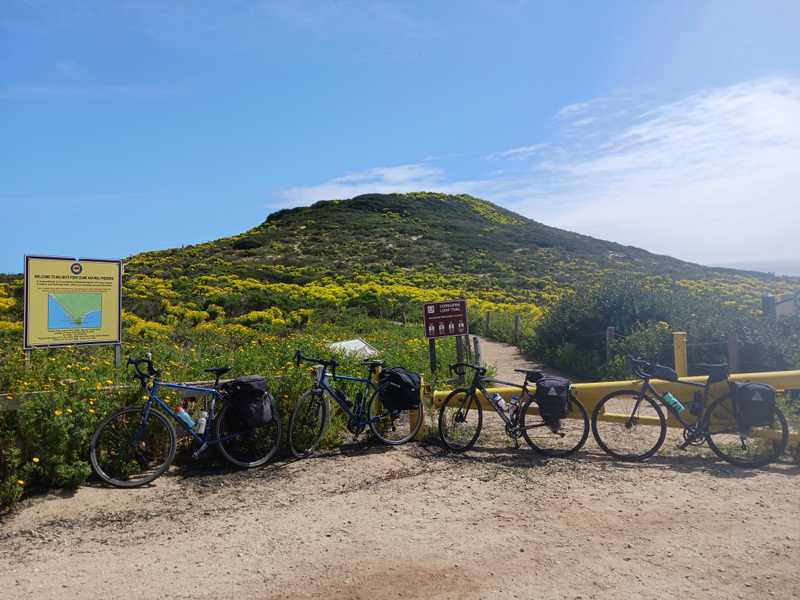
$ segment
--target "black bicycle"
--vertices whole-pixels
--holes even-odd
[[[677,447],[681,449],[707,444],[718,457],[736,466],[745,468],[763,466],[776,460],[785,450],[790,435],[785,417],[774,404],[772,414],[759,425],[754,426],[745,419],[729,384],[712,400],[712,388],[717,384],[728,383],[729,371],[727,365],[697,365],[710,372],[705,384],[680,380],[674,370],[668,367],[629,356],[628,360],[631,371],[643,381],[640,389],[617,390],[600,400],[592,413],[592,429],[596,442],[606,453],[620,460],[641,461],[654,455],[664,443],[667,432],[667,422],[662,406],[683,426],[683,442]],[[698,389],[688,409],[669,392],[660,395],[650,383],[651,379],[661,379]]]
[[[366,378],[337,374],[338,362],[334,359],[327,360],[303,356],[298,350],[294,359],[296,367],[303,361],[317,365],[315,381],[312,387],[301,394],[296,403],[289,424],[289,444],[294,457],[301,458],[310,455],[318,446],[330,420],[331,408],[328,399],[333,399],[347,419],[346,426],[355,439],[368,427],[381,442],[390,445],[399,445],[414,439],[423,422],[423,403],[410,410],[389,410],[381,404],[378,388],[374,380],[384,363],[382,360],[367,360],[363,361],[368,370]],[[360,388],[352,399],[334,385],[338,382],[348,382]]]
[[[483,410],[480,395],[493,407],[505,425],[505,432],[517,443],[521,436],[533,450],[543,455],[553,457],[565,457],[577,452],[585,443],[589,434],[589,419],[586,409],[570,392],[568,399],[568,410],[566,418],[553,419],[542,416],[536,397],[529,387],[529,383],[534,384],[544,376],[540,371],[514,370],[526,376],[522,385],[486,377],[486,368],[466,363],[450,364],[450,372],[462,375],[470,368],[474,373],[469,387],[455,389],[449,394],[440,407],[438,423],[441,441],[452,451],[463,452],[472,448],[479,438],[483,424]],[[505,400],[498,394],[490,395],[486,388],[486,383],[496,383],[521,389],[519,397],[506,408]]]

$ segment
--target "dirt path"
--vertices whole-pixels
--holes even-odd
[[[538,362],[529,361],[516,347],[509,344],[494,341],[481,337],[479,340],[483,362],[494,367],[498,379],[514,382],[521,381],[521,375],[514,369],[533,370],[541,370],[548,373],[562,375],[557,371]]]
[[[800,598],[800,468],[785,463],[757,472],[740,471],[709,458],[660,457],[641,465],[614,463],[592,449],[571,460],[542,460],[526,449],[512,450],[499,441],[459,457],[444,456],[438,446],[418,442],[399,448],[349,446],[338,452],[303,461],[277,463],[253,472],[222,472],[200,465],[187,474],[164,476],[149,488],[129,491],[86,486],[72,495],[30,499],[0,526],[0,588],[11,597],[38,599],[103,598],[329,598],[439,598],[650,599],[676,597],[720,599]]]

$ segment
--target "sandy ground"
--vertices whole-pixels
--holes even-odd
[[[542,459],[526,448],[513,449],[501,435],[489,435],[465,456],[448,455],[432,440],[394,448],[356,444],[303,461],[279,460],[255,472],[226,471],[207,463],[171,473],[139,491],[86,486],[73,494],[30,498],[0,524],[0,598],[184,598],[343,599],[392,598],[651,599],[672,597],[720,599],[800,598],[800,466],[784,463],[755,471],[742,471],[707,456],[685,456],[671,449],[643,464],[618,464],[601,453],[592,442],[574,459]]]

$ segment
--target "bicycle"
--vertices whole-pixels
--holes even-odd
[[[133,488],[152,482],[169,468],[176,455],[176,429],[166,416],[180,424],[198,447],[191,455],[196,459],[211,446],[217,446],[225,459],[236,467],[247,468],[258,467],[269,461],[277,451],[280,443],[281,425],[275,405],[273,409],[274,418],[267,426],[249,429],[239,418],[218,388],[221,376],[230,371],[230,367],[204,369],[216,377],[212,388],[161,381],[159,372],[148,353],[148,358],[129,359],[127,364],[134,367],[134,374],[147,394],[146,402],[142,405],[127,406],[109,415],[100,423],[91,440],[90,459],[95,473],[104,481],[116,487]],[[207,419],[202,431],[194,430],[165,402],[157,394],[161,388],[194,392],[206,397]],[[217,404],[222,400],[223,408],[217,413]],[[145,364],[146,371],[140,369]]]
[[[627,461],[641,461],[653,456],[662,446],[666,438],[667,424],[662,405],[683,427],[683,442],[677,447],[683,451],[690,446],[702,446],[705,442],[718,457],[736,466],[745,468],[764,466],[776,460],[785,450],[789,435],[786,419],[778,408],[774,408],[773,426],[753,428],[743,422],[730,389],[710,402],[712,386],[728,382],[729,373],[727,364],[699,365],[710,371],[705,384],[680,380],[673,369],[628,355],[629,365],[636,377],[642,380],[641,389],[618,390],[601,399],[594,409],[592,416],[592,430],[598,445],[612,457]],[[685,406],[669,393],[659,394],[650,382],[655,377],[698,389],[689,408],[689,414],[697,418],[694,422],[684,418]]]
[[[298,350],[294,359],[296,368],[303,362],[318,364],[314,386],[301,394],[296,403],[289,424],[289,445],[294,457],[301,458],[308,456],[316,450],[329,423],[331,408],[328,400],[332,398],[347,418],[346,426],[355,439],[368,427],[381,442],[390,445],[398,445],[408,442],[416,436],[423,422],[423,407],[421,401],[417,409],[390,411],[381,406],[377,385],[372,380],[384,364],[382,360],[362,360],[368,369],[368,377],[358,377],[336,374],[338,364],[335,359],[325,360],[303,356]],[[352,401],[344,392],[333,387],[330,383],[338,381],[351,382],[361,386]]]
[[[534,403],[539,404],[527,384],[534,383],[544,376],[540,371],[514,369],[517,373],[525,374],[523,385],[486,377],[486,368],[466,363],[456,363],[449,366],[450,372],[462,374],[468,369],[472,369],[474,374],[469,387],[454,389],[443,402],[440,408],[438,423],[440,438],[448,449],[461,453],[472,448],[479,438],[483,424],[483,411],[478,391],[495,410],[505,425],[505,430],[519,448],[520,436],[537,453],[551,457],[565,457],[575,453],[585,444],[589,434],[589,416],[583,405],[569,392],[567,419],[546,420],[538,413],[531,410]],[[507,412],[498,407],[499,397],[488,394],[486,383],[496,383],[521,389],[518,406]]]

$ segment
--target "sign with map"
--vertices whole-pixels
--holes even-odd
[[[26,256],[25,261],[24,298],[24,349],[29,350],[35,348],[90,344],[119,344],[121,339],[121,262],[116,260],[79,259],[54,257]]]

